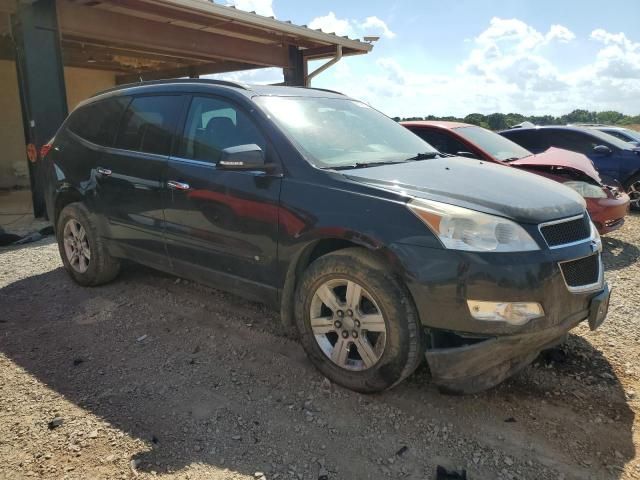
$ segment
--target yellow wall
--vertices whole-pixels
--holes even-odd
[[[0,60],[0,146],[0,188],[4,188],[16,186],[28,186],[29,184],[23,126],[22,121],[21,109],[15,65],[14,61]]]
[[[0,60],[0,146],[0,188],[6,188],[18,186],[24,187],[29,185],[25,143],[15,64],[13,61]],[[115,86],[115,74],[110,72],[66,67],[64,71],[69,112],[81,101],[97,92]]]
[[[103,71],[77,68],[65,67],[65,79],[69,112],[71,112],[79,102],[98,92],[115,86],[115,73]]]

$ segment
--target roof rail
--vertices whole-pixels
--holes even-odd
[[[170,84],[188,84],[192,83],[203,84],[207,84],[239,88],[245,90],[250,90],[249,86],[243,83],[223,80],[207,79],[190,79],[168,79],[136,82],[121,85],[102,91],[98,92],[90,97],[91,98],[107,93],[118,91],[122,89],[144,86]]]
[[[305,88],[332,93],[340,95],[345,96],[345,94],[341,92],[334,90],[324,88],[306,87],[302,87],[300,88]]]

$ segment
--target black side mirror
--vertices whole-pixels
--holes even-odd
[[[260,170],[265,168],[265,155],[261,148],[255,144],[246,144],[227,148],[222,150],[222,155],[217,165],[219,169],[228,170]]]
[[[455,154],[458,156],[475,159],[479,158],[474,153],[466,151],[460,151]]]
[[[612,153],[611,149],[607,146],[605,145],[598,145],[593,148],[594,152],[600,154],[607,155]]]

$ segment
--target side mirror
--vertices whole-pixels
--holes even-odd
[[[611,149],[607,146],[605,145],[598,145],[593,148],[594,152],[600,154],[607,155],[612,153]]]
[[[222,150],[222,154],[217,166],[220,170],[260,170],[265,168],[265,158],[264,153],[258,145],[254,144],[246,144],[227,148]]]
[[[479,158],[478,157],[478,156],[471,152],[465,151],[460,151],[455,154],[458,156],[475,159]]]

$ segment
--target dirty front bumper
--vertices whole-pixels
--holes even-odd
[[[568,331],[587,319],[593,329],[603,322],[608,305],[609,289],[602,275],[600,283],[583,290],[570,289],[566,283],[560,267],[561,263],[596,254],[589,243],[563,248],[522,253],[501,254],[463,252],[409,245],[394,245],[394,251],[404,266],[405,279],[413,298],[428,339],[426,357],[435,383],[443,389],[460,393],[472,393],[491,388],[533,361],[540,351],[562,341]],[[477,320],[471,314],[466,300],[502,302],[536,302],[543,306],[544,315],[534,319],[523,325],[513,325],[503,322]]]
[[[589,311],[573,315],[560,325],[538,332],[523,334],[488,338],[468,346],[427,350],[426,356],[433,378],[436,384],[445,390],[457,393],[475,393],[493,387],[532,362],[543,349],[549,348],[563,341],[568,331],[582,321],[587,320],[592,330],[596,329],[604,321],[607,311],[610,292],[606,283],[604,290],[593,297]]]

